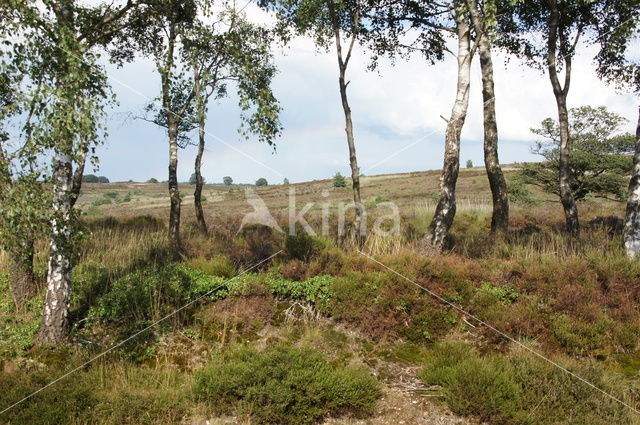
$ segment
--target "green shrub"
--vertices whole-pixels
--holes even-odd
[[[344,176],[342,176],[340,172],[336,172],[336,173],[333,177],[333,187],[339,188],[342,187],[346,187],[346,180]]]
[[[521,179],[516,178],[511,181],[507,183],[507,188],[509,200],[514,203],[524,205],[536,205],[540,202],[536,200],[532,197],[531,191],[527,187],[525,183],[523,183]]]
[[[476,291],[478,295],[488,298],[492,298],[497,301],[506,304],[510,304],[514,303],[518,299],[520,295],[518,291],[511,286],[497,286],[491,282],[482,282],[480,287]]]
[[[92,206],[98,206],[112,204],[112,200],[108,198],[106,198],[102,197],[104,198],[99,198],[95,199],[92,203]]]
[[[587,425],[628,424],[630,419],[626,408],[557,367],[524,350],[515,351],[506,355],[483,356],[473,348],[463,343],[445,343],[436,345],[427,358],[424,370],[419,374],[427,385],[442,385],[446,402],[456,414],[476,416],[490,424],[531,425]],[[608,383],[602,372],[591,366],[577,366],[572,362],[567,369],[609,393],[618,393]]]
[[[89,316],[104,321],[133,322],[145,322],[158,319],[182,306],[199,295],[205,293],[222,281],[176,265],[147,267],[129,274],[115,281],[108,292],[102,296],[95,306],[90,309]],[[178,314],[171,319],[175,322],[184,318],[184,314]]]
[[[131,202],[132,199],[131,194],[132,193],[128,193],[122,198],[116,199],[116,203],[118,203],[118,204]]]
[[[288,234],[285,238],[285,249],[288,255],[292,259],[296,259],[302,261],[308,261],[319,251],[325,247],[321,240],[316,237],[310,235],[301,228],[297,230],[295,235]]]
[[[116,192],[107,192],[102,195],[106,198],[114,199],[118,197],[118,193]]]
[[[522,398],[520,389],[513,381],[504,361],[493,359],[483,359],[471,348],[463,344],[439,344],[429,356],[420,377],[429,385],[439,385],[443,387],[446,401],[453,411],[458,414],[479,416],[483,420],[490,420],[492,424],[507,424],[515,418]]]
[[[281,278],[273,276],[269,276],[266,282],[269,289],[274,294],[284,297],[298,299],[303,299],[312,302],[321,306],[327,306],[333,295],[332,287],[334,280],[333,276],[323,275],[318,275],[301,282]]]
[[[607,345],[610,331],[614,321],[604,313],[600,313],[595,320],[585,320],[575,317],[571,317],[564,314],[560,314],[553,317],[550,324],[550,330],[554,340],[558,343],[570,353],[584,355],[603,348]]]
[[[309,349],[299,349],[284,345],[267,347],[262,353],[252,348],[240,348],[215,356],[211,363],[196,374],[194,392],[199,399],[207,403],[217,412],[222,414],[237,413],[250,416],[259,424],[315,424],[324,417],[346,414],[361,416],[372,413],[377,400],[381,397],[380,384],[365,370],[360,368],[336,366],[329,363],[319,353]]]
[[[432,343],[437,341],[437,338],[445,334],[456,324],[458,320],[456,315],[450,312],[443,310],[438,307],[427,309],[425,312],[418,314],[412,319],[410,324],[401,330],[400,334],[408,340],[415,343]]]

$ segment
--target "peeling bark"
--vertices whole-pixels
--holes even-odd
[[[633,259],[640,258],[640,107],[639,110],[639,115],[636,133],[636,140],[633,170],[629,186],[627,207],[625,219],[624,238],[624,242],[625,248],[628,258]]]
[[[509,217],[509,202],[506,181],[500,166],[498,154],[498,135],[495,102],[494,77],[490,42],[482,15],[478,9],[478,4],[476,0],[466,0],[477,36],[477,41],[482,79],[482,85],[484,124],[484,162],[492,194],[493,206],[491,225],[491,232],[503,232],[508,229]]]
[[[572,63],[571,54],[563,54],[565,65],[565,78],[564,85],[560,84],[557,67],[557,48],[560,14],[558,6],[555,0],[549,0],[551,10],[549,28],[547,59],[547,67],[557,106],[558,112],[560,135],[559,162],[559,187],[561,202],[565,213],[566,229],[569,234],[575,237],[579,235],[580,227],[577,206],[571,188],[571,172],[569,164],[571,145],[570,145],[569,122],[567,99],[571,78]]]
[[[181,199],[178,184],[177,174],[178,162],[178,121],[179,117],[172,111],[171,92],[171,75],[173,71],[174,63],[174,54],[176,39],[176,33],[175,24],[171,24],[169,28],[165,62],[158,65],[161,77],[163,108],[166,115],[169,150],[168,183],[168,188],[170,199],[169,234],[169,239],[172,250],[176,255],[181,249],[180,233]]]
[[[440,179],[440,196],[435,213],[427,233],[421,243],[421,250],[425,252],[434,251],[438,252],[442,251],[447,236],[454,219],[456,211],[456,186],[459,170],[460,139],[461,133],[466,117],[469,100],[470,76],[472,53],[470,47],[470,29],[464,14],[459,7],[456,11],[456,31],[458,39],[458,48],[457,57],[458,67],[456,97],[446,129],[444,163]]]
[[[50,253],[47,276],[47,289],[41,326],[37,338],[37,344],[58,344],[66,339],[69,329],[68,314],[70,299],[72,262],[69,248],[71,236],[72,198],[72,186],[73,182],[72,161],[69,155],[58,152],[54,157],[53,186],[53,207],[54,216],[51,222],[51,230]]]

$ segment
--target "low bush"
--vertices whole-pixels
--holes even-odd
[[[425,366],[420,376],[428,385],[442,385],[446,402],[456,414],[476,416],[490,424],[531,425],[561,424],[586,425],[630,424],[628,409],[555,366],[523,350],[517,350],[506,355],[483,356],[475,349],[464,343],[440,343],[428,354]],[[577,375],[607,392],[616,394],[619,389],[612,386],[600,370],[589,364],[578,366],[572,362],[566,367]]]
[[[324,245],[321,240],[316,237],[310,235],[301,228],[298,228],[295,235],[286,234],[285,241],[285,249],[290,259],[303,261],[307,262],[319,251],[324,247]]]
[[[218,413],[225,414],[233,413],[250,416],[257,424],[313,424],[327,416],[345,415],[362,416],[372,413],[377,401],[381,395],[380,384],[365,369],[332,365],[317,352],[307,349],[292,348],[286,345],[275,345],[267,348],[261,352],[251,348],[240,348],[215,356],[210,364],[196,374],[194,392],[198,399],[207,403]]]
[[[129,274],[113,282],[109,291],[100,298],[96,304],[90,309],[89,317],[103,321],[115,321],[121,323],[145,323],[149,321],[157,320],[181,307],[198,296],[207,292],[222,283],[224,279],[204,275],[200,272],[191,270],[179,265],[147,267]],[[185,311],[172,317],[172,323],[180,323],[185,317]]]

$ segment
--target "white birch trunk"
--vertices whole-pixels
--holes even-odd
[[[640,258],[640,107],[639,109],[639,115],[636,133],[636,142],[632,176],[630,181],[628,193],[628,200],[625,220],[624,239],[624,243],[627,256],[631,259],[635,259]]]

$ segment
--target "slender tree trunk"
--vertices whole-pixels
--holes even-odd
[[[54,215],[51,221],[51,230],[50,253],[47,276],[47,289],[42,320],[37,340],[37,344],[57,344],[62,342],[67,338],[69,327],[68,314],[70,299],[72,262],[71,255],[72,185],[73,180],[72,161],[69,155],[59,152],[54,157],[53,184],[53,209]]]
[[[446,129],[445,140],[445,152],[443,168],[440,180],[440,196],[436,211],[428,230],[421,244],[421,249],[425,252],[435,251],[439,252],[443,249],[446,238],[455,216],[456,210],[456,186],[459,170],[460,139],[467,112],[469,100],[470,74],[472,55],[470,48],[470,30],[463,12],[458,8],[456,12],[456,16],[458,43],[458,51],[457,55],[458,69],[456,97]]]
[[[198,149],[195,161],[195,168],[196,182],[194,194],[194,203],[198,229],[206,236],[208,232],[202,205],[202,193],[204,182],[201,172],[202,159],[205,147],[205,124],[206,116],[204,95],[201,84],[201,79],[198,75],[198,71],[194,69],[195,91],[195,96],[197,107],[199,138]]]
[[[179,252],[181,246],[180,235],[180,227],[181,199],[178,184],[177,174],[178,160],[177,126],[175,124],[170,124],[168,132],[169,138],[169,156],[168,179],[168,186],[170,198],[169,236],[172,249],[175,253]]]
[[[483,100],[484,126],[484,160],[492,194],[493,208],[491,227],[491,232],[503,232],[508,229],[509,217],[509,202],[506,181],[501,169],[498,154],[498,133],[496,117],[494,81],[494,77],[490,42],[483,17],[478,9],[477,0],[468,0],[467,2],[477,37],[483,88],[482,90]]]
[[[174,53],[176,38],[175,25],[172,24],[169,29],[166,56],[163,63],[158,66],[161,77],[163,108],[166,114],[169,149],[168,188],[170,199],[169,232],[169,239],[173,253],[177,255],[181,249],[180,229],[181,199],[178,184],[177,174],[178,164],[178,122],[179,118],[172,109],[171,92],[171,81],[174,65]]]
[[[26,240],[22,249],[20,255],[9,254],[10,258],[9,267],[9,276],[13,298],[17,311],[23,311],[28,301],[37,294],[37,287],[33,270],[33,266],[34,248],[32,240]]]
[[[563,55],[565,77],[564,86],[560,84],[557,67],[557,48],[560,12],[555,0],[550,0],[551,10],[549,29],[547,63],[548,71],[557,105],[559,121],[560,138],[559,161],[559,184],[560,196],[565,215],[567,233],[575,237],[579,235],[580,226],[577,208],[571,187],[571,172],[569,163],[571,146],[570,142],[568,109],[567,104],[567,95],[569,90],[571,77],[572,53]]]
[[[363,222],[363,206],[361,201],[360,182],[360,172],[357,161],[353,127],[352,115],[347,95],[347,87],[349,83],[345,78],[348,65],[357,36],[357,34],[353,34],[345,57],[343,56],[339,25],[334,25],[334,32],[339,69],[339,87],[342,105],[345,118],[345,129],[349,151],[349,156],[351,172],[353,197],[355,208],[355,219],[354,226],[356,238],[358,242],[362,242],[362,238],[366,235],[366,223]],[[358,18],[357,16],[353,19],[357,24]]]
[[[636,133],[636,140],[633,170],[629,186],[627,207],[625,221],[624,238],[624,242],[627,255],[630,259],[640,258],[640,107],[639,109],[639,115]]]

